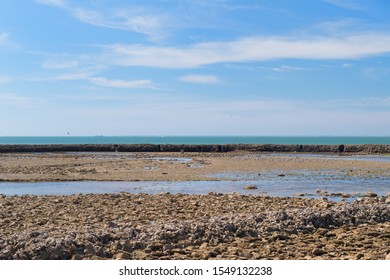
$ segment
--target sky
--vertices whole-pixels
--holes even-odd
[[[387,0],[181,0],[14,0],[0,1],[0,136],[56,136],[67,135],[82,136],[105,135],[175,135],[332,136],[390,136],[390,4]]]

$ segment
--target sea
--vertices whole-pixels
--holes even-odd
[[[377,137],[371,136],[103,136],[99,135],[97,136],[0,136],[0,144],[300,144],[305,145],[316,144],[320,145],[343,144],[390,144],[390,136]]]

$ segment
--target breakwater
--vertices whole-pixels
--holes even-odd
[[[19,145],[7,144],[5,145],[0,145],[0,153],[30,153],[59,152],[215,152],[219,153],[236,151],[265,152],[291,153],[295,152],[304,153],[350,153],[373,154],[385,154],[390,153],[390,145],[371,144],[351,145],[291,145],[269,144],[236,144],[212,145],[202,144],[192,145],[186,144],[182,145],[178,144],[163,144],[159,145],[155,144],[67,144]]]

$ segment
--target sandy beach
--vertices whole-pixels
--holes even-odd
[[[354,203],[328,201],[326,197],[317,199],[229,194],[214,192],[206,195],[162,194],[96,194],[61,196],[36,196],[32,195],[14,196],[0,196],[0,259],[386,259],[390,258],[390,197],[371,194],[357,199]],[[357,176],[390,176],[390,162],[356,158],[345,159],[335,155],[324,157],[303,156],[299,154],[284,155],[247,152],[232,152],[228,153],[40,153],[0,154],[0,180],[4,182],[11,181],[109,181],[155,181],[220,180],[227,179],[209,175],[243,172],[267,175],[288,176],[296,171],[337,173],[350,178]]]

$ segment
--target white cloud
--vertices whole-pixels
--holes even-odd
[[[364,8],[362,5],[358,3],[354,0],[323,0],[323,1],[328,3],[345,9],[356,10],[364,10]]]
[[[4,43],[6,43],[7,39],[9,36],[9,34],[7,33],[0,33],[0,45]]]
[[[153,84],[152,81],[148,80],[136,80],[132,81],[120,80],[111,80],[101,77],[93,77],[89,79],[90,82],[97,85],[106,87],[123,88],[153,88]]]
[[[367,34],[352,35],[341,37],[306,37],[302,38],[294,37],[259,37],[245,38],[234,41],[226,42],[213,42],[197,44],[187,47],[173,47],[117,44],[105,46],[105,53],[102,58],[109,64],[128,66],[145,66],[167,68],[192,68],[210,64],[255,61],[262,61],[278,59],[306,59],[317,60],[340,59],[351,59],[378,55],[390,52],[390,34],[367,33]]]
[[[371,67],[363,69],[363,76],[367,78],[368,79],[375,80],[379,80],[384,79],[388,80],[388,78],[390,74],[390,68],[386,67]]]
[[[180,77],[180,80],[186,82],[190,83],[205,84],[215,84],[220,82],[220,79],[219,81],[218,77],[211,75],[188,75]]]
[[[286,72],[299,71],[303,71],[307,70],[306,68],[291,66],[285,65],[281,65],[283,66],[277,67],[272,68],[272,71],[277,72]]]
[[[67,5],[66,1],[64,0],[37,0],[34,2],[41,4],[49,5],[53,6],[66,7]]]
[[[56,76],[51,78],[51,80],[84,80],[89,78],[92,74],[91,72],[85,72],[81,71],[83,72],[78,72],[70,73],[59,75]]]
[[[75,8],[71,11],[75,17],[81,21],[89,24],[113,29],[125,30],[140,33],[145,34],[149,36],[154,39],[156,39],[162,36],[162,23],[164,20],[163,16],[159,15],[139,15],[132,13],[126,13],[125,11],[117,12],[100,12],[92,10],[88,10],[80,8]]]
[[[89,71],[75,71],[77,72],[72,72],[51,76],[40,77],[38,76],[29,78],[28,80],[37,82],[44,81],[72,81],[83,80],[87,80],[96,73]]]
[[[46,69],[64,69],[77,67],[79,65],[78,61],[72,60],[74,61],[65,61],[61,62],[50,60],[46,60],[48,61],[43,62],[42,67]]]
[[[114,29],[131,31],[147,35],[151,40],[156,41],[166,36],[163,28],[167,23],[167,17],[159,13],[152,13],[135,7],[125,8],[120,10],[108,9],[102,9],[98,10],[71,5],[64,0],[36,0],[37,3],[54,6],[61,8],[80,21],[89,24],[102,27]]]
[[[0,76],[0,84],[7,83],[11,81],[11,78],[7,76]]]
[[[37,98],[21,96],[11,93],[0,93],[0,105],[4,105],[11,106],[18,108],[31,108],[44,103],[46,101]]]

